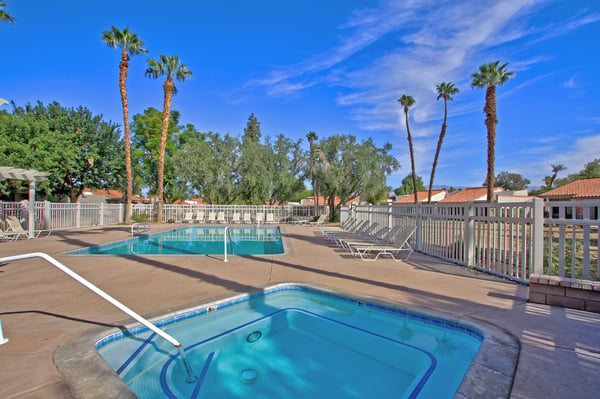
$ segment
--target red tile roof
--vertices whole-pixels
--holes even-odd
[[[600,176],[595,178],[588,178],[577,180],[556,188],[540,195],[543,198],[558,198],[579,199],[600,198]]]
[[[440,203],[459,203],[477,201],[483,201],[487,199],[487,187],[477,187],[475,188],[466,188],[441,200]],[[500,192],[505,190],[500,187],[494,187],[494,193]]]
[[[395,203],[414,203],[414,193],[412,193],[407,196],[397,200],[393,202]],[[417,194],[417,198],[418,202],[423,202],[428,200],[428,191],[418,191]],[[435,195],[447,191],[443,189],[439,189],[441,190],[432,190],[432,200]]]

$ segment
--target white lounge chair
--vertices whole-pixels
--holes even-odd
[[[208,213],[208,217],[207,221],[210,223],[215,223],[216,221],[216,212],[211,211]]]
[[[194,220],[193,216],[193,212],[186,212],[183,219],[182,218],[182,223],[192,223]]]
[[[231,223],[236,224],[242,223],[241,222],[241,217],[239,212],[234,212],[232,216]]]
[[[243,217],[243,222],[248,224],[251,223],[251,213],[249,212],[244,212]]]
[[[42,232],[47,232],[48,237],[51,233],[51,229],[41,230],[35,230],[33,234],[34,235],[30,235],[28,230],[25,230],[21,224],[18,218],[14,216],[9,216],[5,219],[8,226],[6,233],[13,234],[19,234],[27,236],[29,238],[36,238],[40,236]]]
[[[7,232],[0,229],[0,238],[1,240],[10,241],[14,241],[20,238],[21,237],[28,237],[28,235],[27,234],[11,232]]]
[[[219,211],[217,214],[217,222],[220,223],[226,223],[225,214],[225,212],[223,211]]]
[[[272,213],[267,213],[266,216],[266,221],[264,222],[269,223],[275,223],[274,216]]]
[[[406,261],[414,251],[408,242],[416,230],[416,226],[412,226],[401,231],[398,235],[394,245],[375,245],[359,246],[353,247],[355,255],[359,256],[364,261],[375,261],[381,256],[390,256],[395,261],[402,261],[396,257],[403,251],[409,252],[407,256],[404,260]],[[369,254],[374,255],[374,258],[367,257]]]
[[[204,216],[204,211],[197,211],[196,214],[196,216],[194,220],[194,223],[204,223],[205,215]]]
[[[257,213],[255,217],[255,221],[258,223],[262,223],[264,220],[264,214],[262,212],[258,212],[260,213]]]

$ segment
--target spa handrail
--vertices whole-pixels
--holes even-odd
[[[227,253],[227,239],[228,237],[230,242],[232,254],[233,254],[233,243],[231,235],[229,228],[231,226],[226,226],[224,230],[224,262],[228,262]]]
[[[8,262],[32,258],[38,257],[44,259],[101,297],[158,335],[173,345],[179,350],[181,348],[181,344],[176,339],[157,327],[149,321],[115,299],[73,271],[46,253],[38,252],[31,253],[5,257],[0,258],[0,263]]]

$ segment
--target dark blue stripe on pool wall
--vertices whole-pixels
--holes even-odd
[[[152,333],[147,339],[142,342],[142,343],[132,354],[116,371],[117,375],[120,375],[128,366],[140,353],[149,343],[153,341],[157,334],[156,333]]]
[[[214,352],[211,352],[208,357],[205,363],[197,382],[191,397],[190,399],[196,399],[199,393],[200,389],[208,371],[208,369],[212,360],[214,356]]]

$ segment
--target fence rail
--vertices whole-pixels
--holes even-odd
[[[233,223],[235,214],[240,215],[240,222],[244,222],[241,216],[247,213],[250,222],[269,222],[278,223],[302,219],[309,219],[328,212],[328,206],[320,206],[315,216],[315,206],[288,205],[284,206],[220,205],[184,205],[164,204],[163,209],[163,221],[182,222],[187,214],[202,211],[206,216],[209,223],[208,215],[215,214],[214,222]],[[124,223],[124,216],[125,208],[124,204],[85,203],[53,203],[45,201],[34,203],[34,213],[35,229],[42,230],[59,230]],[[9,216],[16,216],[22,223],[24,228],[28,228],[29,214],[28,201],[20,202],[0,202],[0,224]],[[136,221],[151,222],[157,220],[157,207],[152,204],[132,204],[132,219]]]
[[[600,279],[598,220],[599,201],[544,202],[540,198],[530,202],[514,203],[417,204],[381,206],[356,206],[342,208],[341,221],[351,218],[368,221],[390,229],[398,224],[416,226],[416,233],[411,239],[411,244],[416,250],[429,255],[522,282],[527,282],[531,273],[546,274],[584,279]]]

